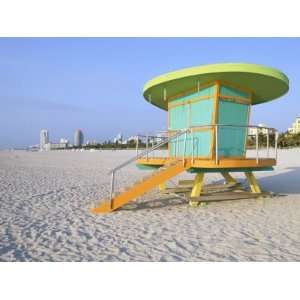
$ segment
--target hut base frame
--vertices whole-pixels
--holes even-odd
[[[171,193],[184,196],[192,207],[197,206],[203,202],[211,201],[228,200],[248,198],[256,198],[267,194],[262,192],[254,176],[253,171],[264,170],[271,170],[276,161],[272,159],[261,159],[258,166],[255,159],[239,160],[236,163],[236,168],[226,168],[226,162],[219,161],[218,165],[214,165],[210,168],[209,161],[202,160],[201,168],[199,168],[199,161],[190,159],[169,159],[162,162],[162,158],[155,159],[153,158],[146,161],[142,159],[137,161],[139,167],[147,167],[154,170],[153,172],[119,193],[113,195],[112,199],[103,200],[100,205],[90,210],[94,213],[107,213],[115,210],[135,199],[157,186],[161,193]],[[211,172],[216,172],[221,173],[225,180],[225,185],[221,186],[215,185],[203,186],[204,174]],[[172,189],[166,187],[166,183],[171,179],[185,171],[196,173],[194,181],[188,180],[180,181],[178,186]],[[248,181],[250,192],[243,190],[240,184],[231,176],[229,172],[244,172]],[[243,167],[244,162],[248,160],[248,164]],[[255,161],[255,167],[251,166]],[[231,167],[233,160],[230,159]]]
[[[276,165],[277,151],[277,137],[275,140],[275,158],[269,158],[269,146],[267,149],[267,158],[263,158],[258,155],[258,137],[256,140],[256,158],[238,157],[222,157],[218,155],[218,136],[215,134],[215,151],[212,158],[205,158],[194,156],[190,157],[185,155],[186,146],[188,142],[186,136],[192,132],[191,127],[177,132],[163,141],[154,145],[149,149],[147,141],[146,146],[146,150],[138,154],[138,144],[136,156],[128,160],[116,167],[110,172],[111,176],[111,182],[110,195],[90,210],[95,214],[111,212],[138,198],[157,186],[161,191],[165,191],[165,184],[174,177],[186,171],[190,173],[197,173],[190,195],[191,199],[190,201],[191,205],[195,204],[197,198],[199,198],[203,187],[203,183],[204,173],[215,172],[221,173],[228,184],[236,184],[234,179],[228,172],[245,172],[252,194],[260,194],[261,191],[255,178],[252,171],[260,171],[273,170],[273,166]],[[154,171],[138,180],[131,185],[116,192],[115,185],[115,173],[131,163],[136,163],[137,167],[144,169],[149,169]],[[155,150],[159,150],[163,146],[175,141],[178,146],[178,138],[184,135],[184,151],[182,157],[175,157],[171,156],[161,157],[155,157]],[[216,128],[221,125],[217,124]]]
[[[172,187],[165,188],[160,194],[168,194],[176,196],[183,198],[188,202],[191,207],[196,207],[200,206],[205,205],[210,202],[223,201],[237,200],[246,199],[259,199],[272,196],[272,194],[268,192],[262,192],[259,186],[256,181],[252,172],[245,172],[248,183],[249,188],[248,189],[240,183],[235,180],[228,172],[222,174],[225,180],[224,184],[215,183],[206,185],[203,184],[204,177],[204,173],[197,173],[194,180],[180,180],[176,186]],[[255,182],[253,185],[253,179],[254,178]],[[247,178],[251,176],[251,179]]]

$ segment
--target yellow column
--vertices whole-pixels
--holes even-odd
[[[165,190],[166,186],[165,187],[165,182],[160,184],[159,185],[159,191],[161,191]]]
[[[203,183],[204,173],[197,173],[197,175],[195,177],[193,188],[191,194],[192,199],[194,197],[199,197],[201,192]]]
[[[221,173],[225,180],[227,184],[235,184],[238,182],[227,172],[221,172]]]
[[[245,172],[246,177],[248,181],[248,183],[252,193],[261,193],[261,190],[257,182],[257,181],[252,172]]]

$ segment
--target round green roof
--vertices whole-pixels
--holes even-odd
[[[167,101],[164,101],[164,89],[166,89],[167,98],[183,92],[202,84],[216,80],[223,80],[248,89],[252,91],[252,104],[258,104],[272,100],[285,94],[289,88],[289,81],[287,76],[278,70],[276,69],[260,65],[243,63],[226,63],[222,64],[217,64],[203,65],[179,70],[163,74],[152,79],[145,84],[143,94],[146,100],[163,109],[167,110]]]

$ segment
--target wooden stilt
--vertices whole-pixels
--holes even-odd
[[[261,190],[253,173],[251,172],[245,172],[246,177],[250,188],[252,193],[261,193]]]
[[[237,181],[227,172],[221,172],[221,173],[225,180],[227,184],[237,184]]]
[[[197,200],[193,200],[193,198],[199,199],[197,198],[200,196],[202,188],[204,176],[204,173],[197,173],[195,177],[193,188],[191,194],[191,199],[189,203],[190,206],[192,207],[196,207],[199,205],[199,201]]]
[[[159,185],[159,191],[164,191],[166,188],[165,182],[160,184]]]
[[[191,193],[191,197],[193,198],[195,197],[199,197],[201,192],[203,183],[204,173],[197,173],[195,177],[193,188]]]

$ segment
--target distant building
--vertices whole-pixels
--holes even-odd
[[[134,142],[136,143],[139,139],[140,140],[139,136],[131,136],[127,139],[127,143]]]
[[[294,123],[293,122],[292,127],[288,128],[288,133],[291,134],[296,134],[300,133],[300,117],[296,117],[296,119]]]
[[[99,143],[95,140],[90,140],[92,141],[88,140],[86,141],[86,145],[94,146],[98,144]]]
[[[38,144],[34,145],[32,145],[28,146],[26,150],[31,151],[38,151],[40,149],[40,145]]]
[[[119,133],[114,139],[114,143],[117,143],[122,144],[123,138],[122,133]]]
[[[68,144],[64,142],[63,143],[61,142],[57,143],[48,143],[46,146],[46,150],[62,150],[67,148],[68,146]]]
[[[68,140],[64,138],[60,138],[59,144],[60,143],[68,144]]]
[[[162,132],[158,132],[156,135],[156,143],[160,143],[161,142],[167,138],[168,138],[168,132],[164,131],[160,131]]]
[[[78,147],[82,146],[82,145],[84,141],[84,137],[82,131],[79,129],[77,129],[74,134],[74,146]]]
[[[47,148],[46,146],[49,142],[49,134],[48,130],[44,129],[43,128],[40,132],[40,150],[48,150],[45,148]]]
[[[250,135],[256,135],[256,134],[258,130],[258,134],[264,134],[264,135],[268,134],[268,130],[267,127],[266,129],[267,125],[262,123],[260,124],[258,124],[257,127],[261,127],[262,128],[257,128],[255,127],[249,128],[248,133]]]
[[[64,138],[60,138],[59,142],[57,143],[51,143],[51,142],[47,145],[48,149],[49,150],[50,150],[67,149],[68,147],[68,140]]]

